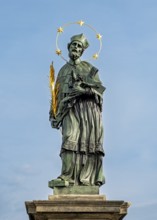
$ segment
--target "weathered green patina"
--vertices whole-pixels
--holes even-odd
[[[98,69],[89,63],[79,60],[82,54],[89,44],[87,40],[83,34],[72,36],[72,38],[68,46],[70,60],[62,67],[58,74],[55,87],[56,88],[57,104],[57,113],[55,119],[50,109],[50,120],[53,128],[62,128],[62,143],[60,155],[62,160],[62,169],[60,175],[56,181],[56,185],[58,184],[58,180],[69,182],[69,185],[97,185],[99,186],[105,183],[105,179],[103,173],[103,162],[102,160],[104,155],[103,144],[103,135],[102,112],[102,96],[105,88],[99,78],[98,73]]]

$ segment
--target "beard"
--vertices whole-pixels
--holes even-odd
[[[75,50],[73,50],[69,52],[69,57],[73,60],[75,60],[79,58],[80,56],[81,58],[81,53]]]

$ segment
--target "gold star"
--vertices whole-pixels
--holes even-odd
[[[60,49],[57,49],[56,52],[57,55],[61,55],[61,53],[62,53]]]
[[[98,59],[98,54],[96,52],[93,56],[94,59]]]
[[[102,38],[102,35],[98,34],[96,35],[97,39],[101,40],[100,39]]]
[[[82,21],[78,21],[77,24],[80,24],[78,25],[83,26],[85,22],[81,20]]]
[[[60,26],[57,30],[58,33],[62,33],[63,32],[63,28],[61,27]]]

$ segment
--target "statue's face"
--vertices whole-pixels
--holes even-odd
[[[84,50],[83,47],[82,43],[78,41],[74,41],[70,44],[69,49],[69,57],[73,60],[75,60],[79,58],[79,56],[80,58]]]

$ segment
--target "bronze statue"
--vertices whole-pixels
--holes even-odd
[[[102,102],[103,100],[102,96],[105,89],[100,80],[98,74],[98,69],[86,61],[81,61],[80,58],[84,51],[88,48],[89,44],[86,38],[83,34],[72,36],[70,43],[68,45],[69,56],[70,60],[61,68],[58,74],[55,86],[56,107],[55,114],[52,108],[50,110],[50,120],[53,128],[61,128],[62,134],[62,144],[60,154],[62,161],[62,168],[61,173],[57,179],[59,181],[66,181],[71,185],[96,185],[100,186],[106,182],[103,173],[103,158],[104,154],[103,145],[103,135],[102,112]]]

